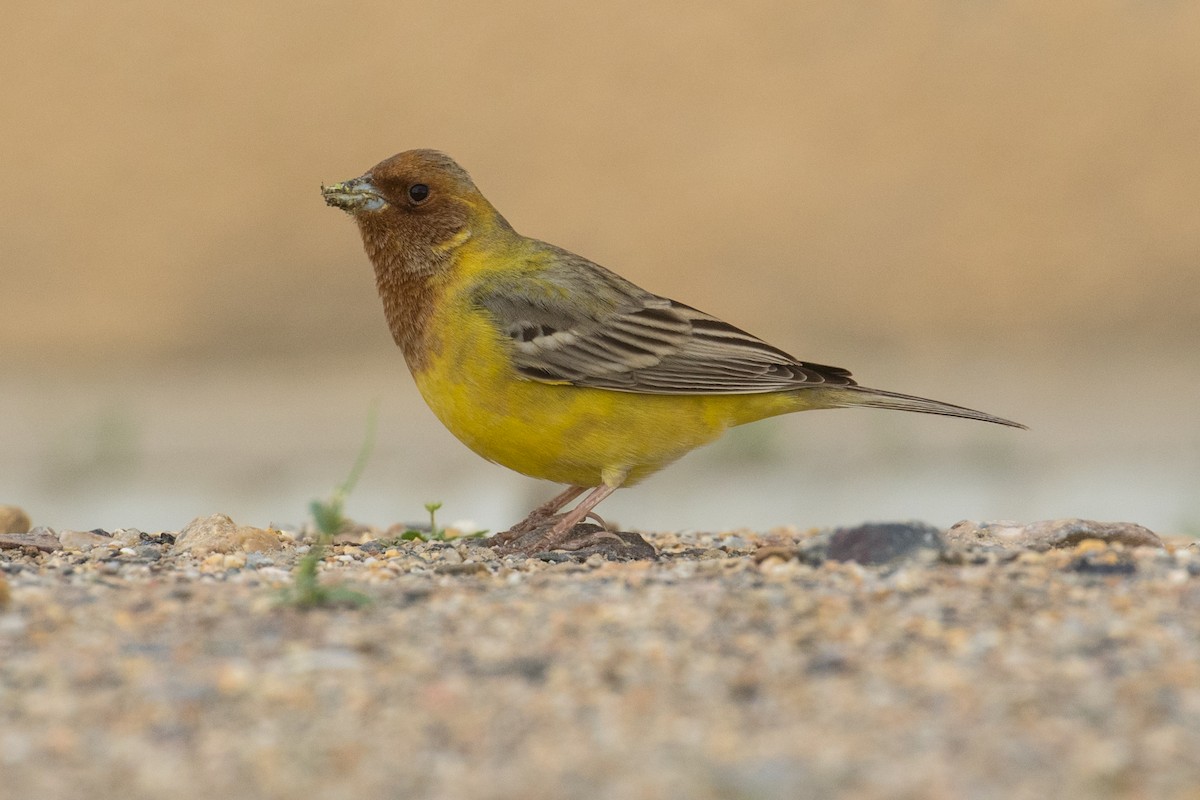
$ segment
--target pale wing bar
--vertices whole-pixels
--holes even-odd
[[[735,327],[682,304],[651,296],[643,307],[609,316],[606,320],[584,320],[563,331],[528,318],[537,314],[536,308],[525,308],[524,318],[506,328],[516,346],[515,360],[518,371],[529,379],[622,391],[655,394],[714,394],[782,391],[816,385],[855,385],[847,370],[802,362]]]

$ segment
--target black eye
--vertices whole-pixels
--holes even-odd
[[[428,198],[430,191],[428,186],[422,183],[418,183],[410,186],[408,190],[408,195],[411,201],[418,204],[423,202]]]

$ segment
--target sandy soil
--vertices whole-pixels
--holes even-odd
[[[1193,797],[1200,782],[1200,552],[1186,540],[1135,549],[1091,539],[1050,551],[958,543],[917,550],[882,566],[819,559],[811,532],[646,535],[662,552],[657,561],[501,559],[479,541],[337,545],[323,559],[322,581],[357,588],[372,600],[366,606],[299,610],[278,602],[304,545],[283,534],[259,552],[191,553],[166,539],[121,532],[115,542],[75,533],[67,550],[0,549],[0,759],[5,797],[133,797],[728,798],[1026,798]]]

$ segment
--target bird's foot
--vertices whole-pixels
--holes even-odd
[[[490,544],[500,555],[520,555],[548,560],[585,560],[596,553],[608,560],[624,561],[653,559],[657,557],[657,551],[642,537],[636,533],[617,531],[609,531],[598,525],[590,523],[578,523],[562,537],[552,537],[554,525],[562,515],[558,515],[529,530],[517,531],[527,520],[511,529],[493,537]]]
[[[501,552],[508,552],[501,549],[530,538],[530,534],[536,534],[543,538],[553,526],[563,515],[550,513],[539,513],[541,509],[536,509],[531,514],[507,530],[499,532],[490,538],[490,546]]]
[[[558,513],[563,506],[587,490],[583,487],[568,487],[565,491],[532,510],[529,515],[506,531],[496,534],[491,540],[493,548],[521,539],[525,535],[558,522],[566,515]]]

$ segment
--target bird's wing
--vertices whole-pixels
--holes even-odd
[[[476,305],[490,313],[500,331],[512,341],[512,354],[517,371],[526,379],[646,394],[745,394],[781,391],[817,385],[855,386],[845,369],[802,362],[738,328],[698,310],[648,292],[601,267],[565,251],[557,251],[552,265],[536,272],[483,282],[473,295]]]

